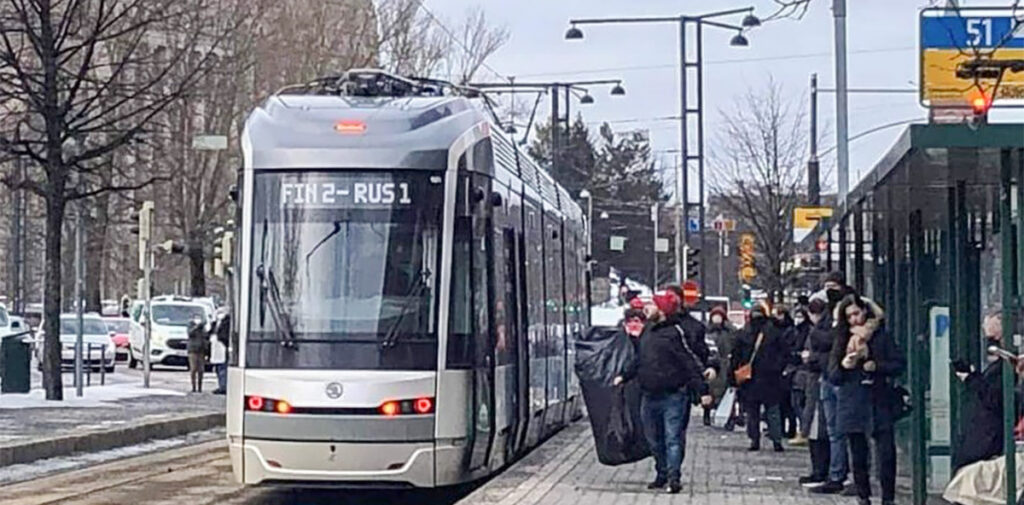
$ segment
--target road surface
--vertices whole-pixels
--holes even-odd
[[[218,440],[160,453],[136,457],[11,485],[0,488],[1,501],[6,505],[38,505],[51,504],[92,505],[200,505],[207,504],[230,505],[267,505],[388,504],[447,505],[452,504],[467,493],[468,489],[449,491],[392,491],[386,492],[326,490],[304,491],[273,488],[242,487],[234,483],[225,441]]]

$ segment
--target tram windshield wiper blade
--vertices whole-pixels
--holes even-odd
[[[397,343],[400,335],[398,329],[407,314],[412,311],[403,306],[396,320],[391,326],[381,342],[381,348],[386,349],[393,348]],[[419,272],[421,273],[416,276],[416,281],[410,288],[409,292],[402,297],[403,302],[418,299],[429,286],[427,281],[431,274],[429,270]],[[420,304],[416,303],[417,309]]]
[[[255,271],[261,282],[261,293],[269,293],[269,297],[261,295],[261,311],[265,305],[270,308],[270,314],[275,326],[275,330],[284,347],[296,348],[296,337],[292,327],[289,314],[284,308],[280,295],[280,290],[273,272],[272,267],[260,264]]]

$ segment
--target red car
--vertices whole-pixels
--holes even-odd
[[[127,361],[129,354],[129,338],[131,319],[120,317],[103,317],[115,347],[116,355],[115,357],[116,361]]]

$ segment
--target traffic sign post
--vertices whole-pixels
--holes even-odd
[[[960,7],[955,9],[935,8],[922,10],[919,21],[920,45],[920,102],[928,107],[972,109],[983,103],[982,114],[991,106],[1024,106],[1024,31],[1011,8],[976,8]]]

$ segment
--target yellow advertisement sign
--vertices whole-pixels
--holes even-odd
[[[833,214],[833,209],[829,207],[795,207],[793,214],[793,225],[794,229],[812,229],[816,227],[818,222],[823,218],[831,217]]]

